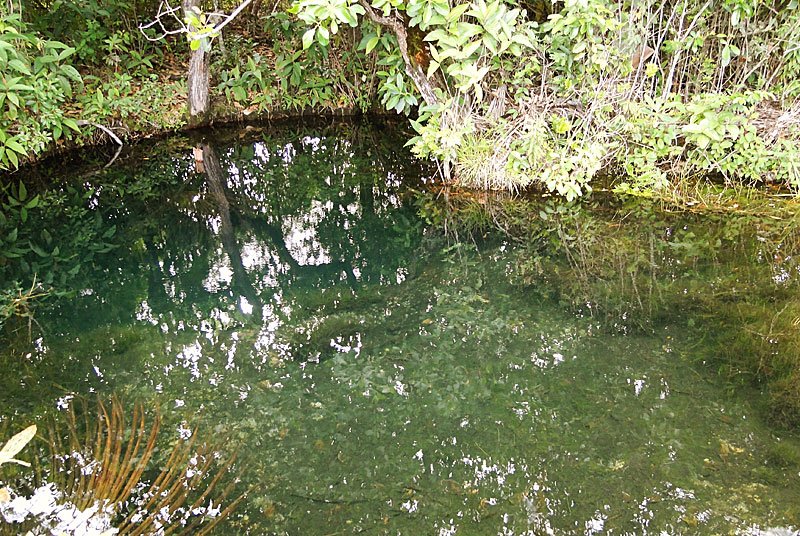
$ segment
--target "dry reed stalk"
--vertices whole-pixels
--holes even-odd
[[[113,397],[108,403],[98,399],[95,407],[81,399],[72,402],[62,421],[52,420],[46,425],[50,466],[48,471],[37,463],[35,481],[38,486],[52,482],[63,495],[62,500],[83,511],[97,506],[101,513],[113,516],[118,534],[134,536],[157,533],[168,535],[207,535],[245,498],[245,492],[233,497],[238,482],[234,476],[220,491],[218,486],[236,459],[235,453],[224,458],[214,445],[200,440],[197,429],[193,430],[189,440],[179,440],[157,474],[151,479],[143,479],[144,472],[151,469],[161,425],[161,417],[156,411],[150,420],[143,404],[134,404],[129,418],[119,398]],[[24,531],[33,527],[13,527]]]

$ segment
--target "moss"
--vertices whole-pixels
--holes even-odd
[[[778,443],[771,443],[768,448],[766,454],[766,460],[768,464],[779,468],[788,469],[792,469],[800,467],[800,448],[796,445],[786,442],[780,442]]]
[[[800,314],[800,303],[795,299],[776,303],[768,302],[756,304],[742,302],[727,304],[716,309],[716,322],[731,328],[722,331],[713,348],[718,354],[718,360],[731,378],[744,377],[765,382],[770,400],[770,416],[776,423],[786,426],[793,426],[800,423],[800,335],[795,324]]]
[[[795,426],[800,424],[800,362],[797,362],[792,370],[784,376],[777,377],[770,383],[769,388],[771,403],[771,414],[774,420],[778,423],[787,426]]]

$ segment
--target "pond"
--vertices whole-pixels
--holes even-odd
[[[767,424],[762,393],[747,384],[735,389],[703,361],[704,331],[731,329],[685,311],[655,319],[647,329],[620,329],[559,299],[559,280],[550,278],[546,289],[520,283],[521,245],[498,234],[459,239],[429,226],[421,215],[421,193],[428,170],[408,157],[393,129],[367,124],[306,125],[249,129],[240,133],[208,132],[203,140],[175,139],[132,151],[107,169],[54,181],[51,196],[65,212],[46,231],[64,259],[47,265],[48,278],[75,290],[72,295],[54,297],[36,312],[35,322],[7,326],[0,387],[2,441],[26,425],[56,419],[79,400],[116,397],[127,412],[136,401],[160,410],[162,453],[194,434],[237,456],[231,467],[247,496],[213,534],[505,534],[795,534],[800,523],[800,442],[795,434]],[[13,492],[23,494],[25,469],[1,467],[0,476]],[[8,501],[0,507],[7,520],[13,517]]]

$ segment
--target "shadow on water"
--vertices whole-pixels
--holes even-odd
[[[252,490],[218,532],[235,534],[720,534],[784,534],[800,524],[800,461],[797,438],[763,419],[761,394],[749,387],[738,392],[701,362],[725,363],[718,350],[730,330],[713,322],[733,322],[746,299],[733,300],[768,269],[727,245],[763,243],[695,219],[641,209],[641,213],[598,207],[502,204],[502,212],[487,212],[489,197],[471,197],[472,210],[412,192],[424,173],[393,134],[361,123],[208,135],[196,141],[182,139],[121,160],[121,164],[79,181],[92,195],[61,203],[80,218],[100,218],[93,236],[105,236],[110,247],[87,261],[64,283],[75,291],[39,309],[32,341],[18,331],[0,357],[6,373],[0,382],[3,421],[20,426],[55,411],[66,396],[99,393],[159,406],[163,429],[176,440],[189,421],[238,452],[242,486]],[[68,218],[61,225],[41,217],[62,251],[77,249]],[[481,238],[453,241],[436,230],[454,214],[447,227]],[[710,315],[712,299],[740,306]],[[67,191],[68,178],[49,192]],[[507,233],[491,231],[500,222]]]

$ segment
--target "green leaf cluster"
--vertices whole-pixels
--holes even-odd
[[[45,39],[34,33],[27,32],[25,24],[16,16],[0,17],[0,169],[17,168],[23,159],[41,152],[51,143],[63,137],[70,138],[80,130],[75,119],[66,116],[63,105],[72,94],[74,86],[81,86],[82,80],[78,71],[67,62],[76,50],[58,41]]]

